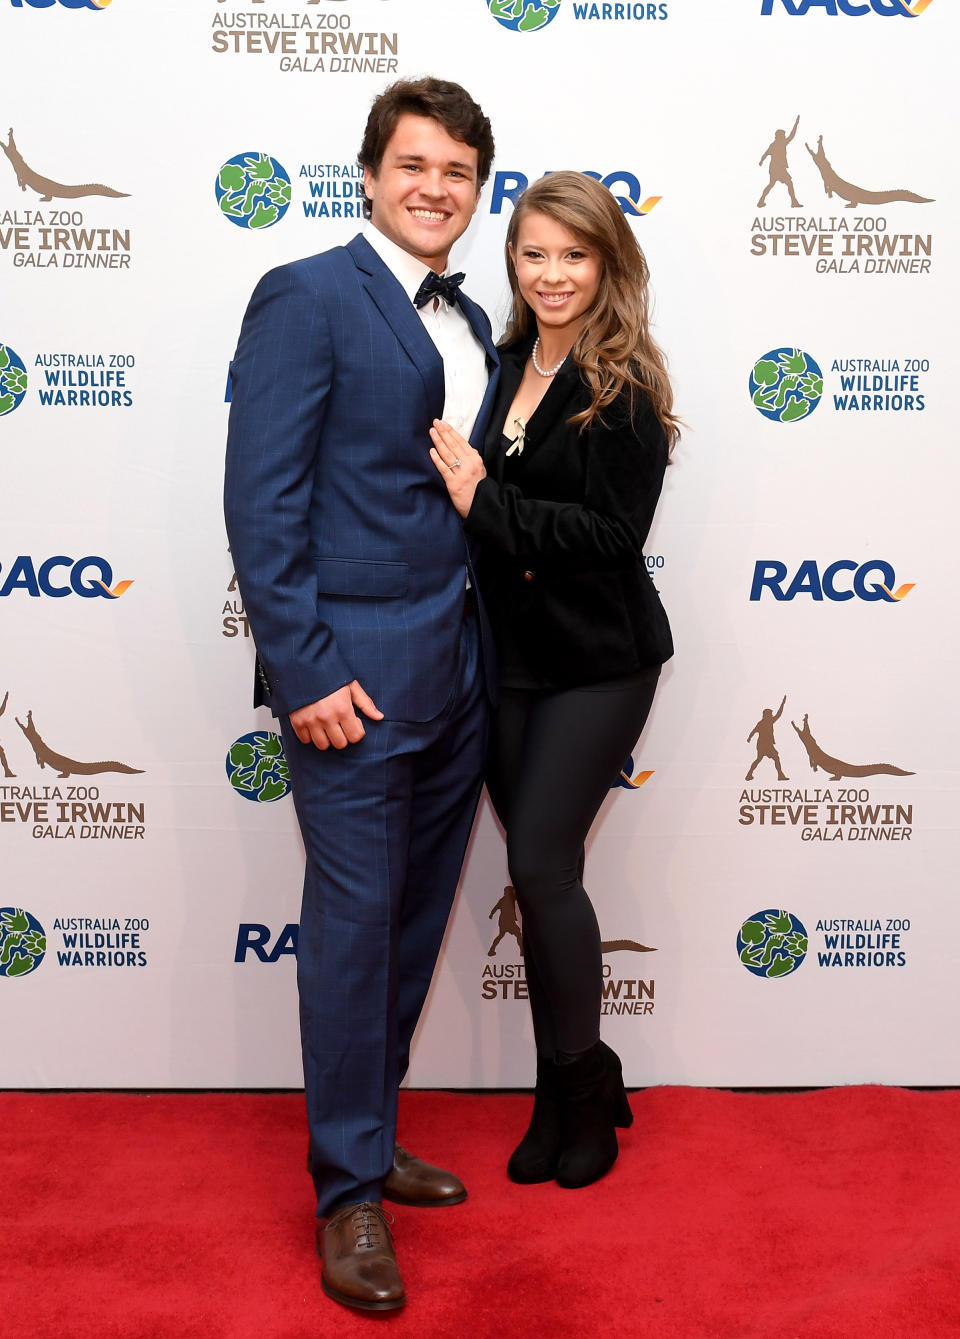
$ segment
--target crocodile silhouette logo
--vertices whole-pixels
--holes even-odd
[[[11,126],[7,144],[0,138],[0,146],[12,165],[21,190],[26,192],[28,187],[38,193],[42,202],[49,202],[53,199],[76,199],[94,196],[117,198],[128,198],[128,194],[97,182],[79,185],[65,185],[34,171],[24,160],[15,143],[13,130]]]
[[[241,736],[230,746],[226,761],[227,775],[234,790],[249,801],[262,803],[272,802],[285,797],[291,790],[289,770],[281,738],[276,732],[256,731]]]
[[[838,175],[827,158],[823,148],[823,135],[818,138],[817,151],[812,150],[809,144],[804,145],[819,170],[827,196],[832,198],[835,194],[846,201],[846,208],[854,208],[862,204],[873,205],[893,203],[909,203],[920,204],[934,202],[932,198],[924,197],[905,189],[881,191],[870,191],[852,184]]]
[[[910,776],[915,774],[892,764],[880,762],[860,765],[851,764],[840,760],[826,753],[819,745],[810,730],[808,714],[804,714],[802,727],[798,727],[795,721],[791,723],[806,751],[812,771],[821,770],[829,774],[830,780],[861,778],[879,775],[900,776]]]
[[[87,776],[108,773],[141,774],[144,769],[138,769],[117,761],[80,762],[56,751],[49,747],[40,735],[33,722],[32,711],[28,711],[26,724],[15,717],[17,723],[31,745],[38,765],[42,770],[48,766],[57,771],[58,778],[66,778],[74,775]]]
[[[513,31],[523,33],[539,31],[549,25],[559,12],[561,0],[486,0],[489,12],[503,26]]]
[[[502,896],[490,911],[488,919],[498,916],[497,933],[487,953],[488,958],[496,956],[499,944],[508,935],[515,939],[519,952],[523,953],[522,924],[519,914],[515,890],[512,885],[506,885]],[[623,951],[639,953],[656,952],[655,948],[643,944],[635,940],[623,938],[601,941],[601,951],[603,955]]]

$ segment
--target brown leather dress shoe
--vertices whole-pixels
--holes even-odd
[[[346,1306],[367,1311],[389,1311],[402,1307],[406,1300],[389,1226],[392,1219],[378,1202],[364,1202],[344,1206],[331,1215],[326,1224],[317,1226],[317,1248],[323,1260],[321,1283],[323,1291],[334,1300]]]
[[[467,1191],[460,1179],[451,1173],[432,1166],[396,1144],[394,1150],[393,1166],[384,1183],[383,1196],[390,1201],[412,1207],[439,1207],[458,1204],[466,1199]]]

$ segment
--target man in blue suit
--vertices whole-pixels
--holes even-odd
[[[425,1206],[454,1205],[467,1195],[459,1179],[408,1154],[395,1143],[398,1088],[441,944],[479,794],[486,741],[489,640],[461,524],[429,456],[431,423],[443,416],[480,446],[492,403],[498,366],[487,317],[460,289],[463,275],[444,276],[450,247],[467,229],[491,166],[494,148],[489,122],[464,89],[443,80],[396,83],[373,103],[360,153],[369,223],[348,245],[278,268],[262,278],[247,309],[234,362],[225,492],[227,531],[257,650],[255,697],[279,716],[307,858],[298,957],[304,1075],[325,1292],[345,1305],[378,1312],[402,1307],[405,1297],[382,1199]]]

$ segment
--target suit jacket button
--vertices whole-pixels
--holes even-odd
[[[532,570],[528,570],[524,572],[523,577],[526,582],[532,582],[534,579],[534,574]]]

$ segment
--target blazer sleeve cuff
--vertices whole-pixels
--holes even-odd
[[[478,538],[488,537],[497,532],[502,515],[502,494],[498,483],[488,475],[478,482],[470,508],[463,522],[465,530]]]
[[[260,663],[263,676],[260,681],[265,701],[276,715],[287,715],[296,710],[320,700],[353,681],[356,677],[339,653],[326,656],[323,667],[278,667],[264,664],[261,656]]]

